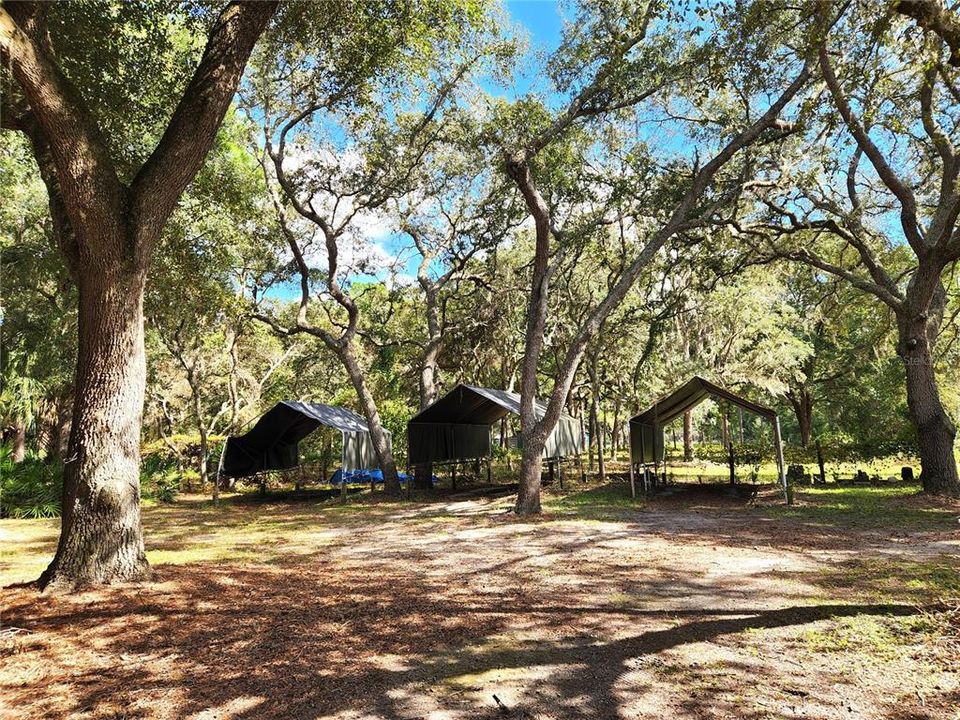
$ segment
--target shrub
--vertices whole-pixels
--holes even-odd
[[[59,463],[46,463],[34,458],[28,458],[20,463],[12,463],[10,449],[0,447],[0,517],[23,518],[41,518],[56,517],[60,515],[63,480],[63,466]]]
[[[163,502],[172,502],[180,488],[180,482],[181,472],[176,461],[158,454],[144,455],[141,465],[140,477],[141,495],[145,498],[151,498]]]

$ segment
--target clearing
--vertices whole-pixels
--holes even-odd
[[[7,718],[583,718],[960,718],[960,673],[957,600],[960,596],[960,506],[923,500],[910,487],[806,489],[790,510],[777,505],[775,490],[764,490],[757,501],[737,500],[699,488],[631,505],[621,484],[549,493],[543,518],[520,520],[507,513],[511,499],[390,503],[369,496],[344,507],[333,502],[235,496],[216,509],[199,496],[145,508],[146,537],[156,577],[151,583],[50,598],[23,586],[0,590],[0,716]],[[59,521],[1,520],[0,525],[0,585],[35,579],[54,550]]]

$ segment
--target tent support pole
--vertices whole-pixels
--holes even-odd
[[[631,499],[636,499],[635,473],[634,466],[633,458],[630,456],[629,474],[631,495]]]
[[[215,481],[218,491],[221,486],[221,476],[226,448],[227,440],[225,439],[223,443],[217,470]],[[216,505],[219,501],[219,492],[217,492],[215,503]]]
[[[347,504],[347,471],[346,467],[347,453],[346,432],[341,429],[341,504]]]
[[[774,416],[773,423],[774,437],[777,463],[779,476],[779,480],[783,489],[785,504],[791,504],[788,490],[784,462],[783,445],[781,435],[780,425],[778,416]]]
[[[487,474],[487,483],[492,485],[492,456],[488,456],[486,466]]]

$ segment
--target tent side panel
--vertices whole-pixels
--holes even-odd
[[[552,459],[562,457],[573,457],[583,452],[583,438],[580,431],[579,423],[574,417],[563,416],[559,421],[555,429],[548,438],[545,448],[544,455],[545,459]]]
[[[630,422],[630,438],[631,460],[635,463],[650,464],[662,462],[664,458],[664,433],[663,426],[645,423]]]
[[[342,466],[344,470],[349,471],[364,469],[373,469],[380,466],[369,432],[362,432],[342,431]]]
[[[243,441],[243,437],[229,437],[227,441],[223,456],[223,464],[221,470],[221,474],[226,477],[248,477],[264,470],[284,470],[296,467],[298,463],[298,447],[297,443],[289,444],[277,444],[264,449],[253,447]]]
[[[453,423],[408,423],[408,457],[410,465],[417,465],[433,462],[444,462],[488,457],[491,453],[490,426]]]

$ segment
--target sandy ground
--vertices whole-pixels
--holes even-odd
[[[217,511],[190,500],[144,511],[153,582],[50,598],[24,586],[0,590],[0,714],[1,718],[500,718],[848,718],[881,719],[960,718],[960,673],[929,628],[932,578],[949,583],[960,567],[960,532],[853,530],[774,517],[742,508],[663,501],[641,509],[619,509],[596,519],[556,513],[528,522],[507,514],[508,500],[370,506],[362,509],[320,508],[310,503],[235,504]],[[56,543],[56,522],[0,520],[0,585],[35,578]]]

